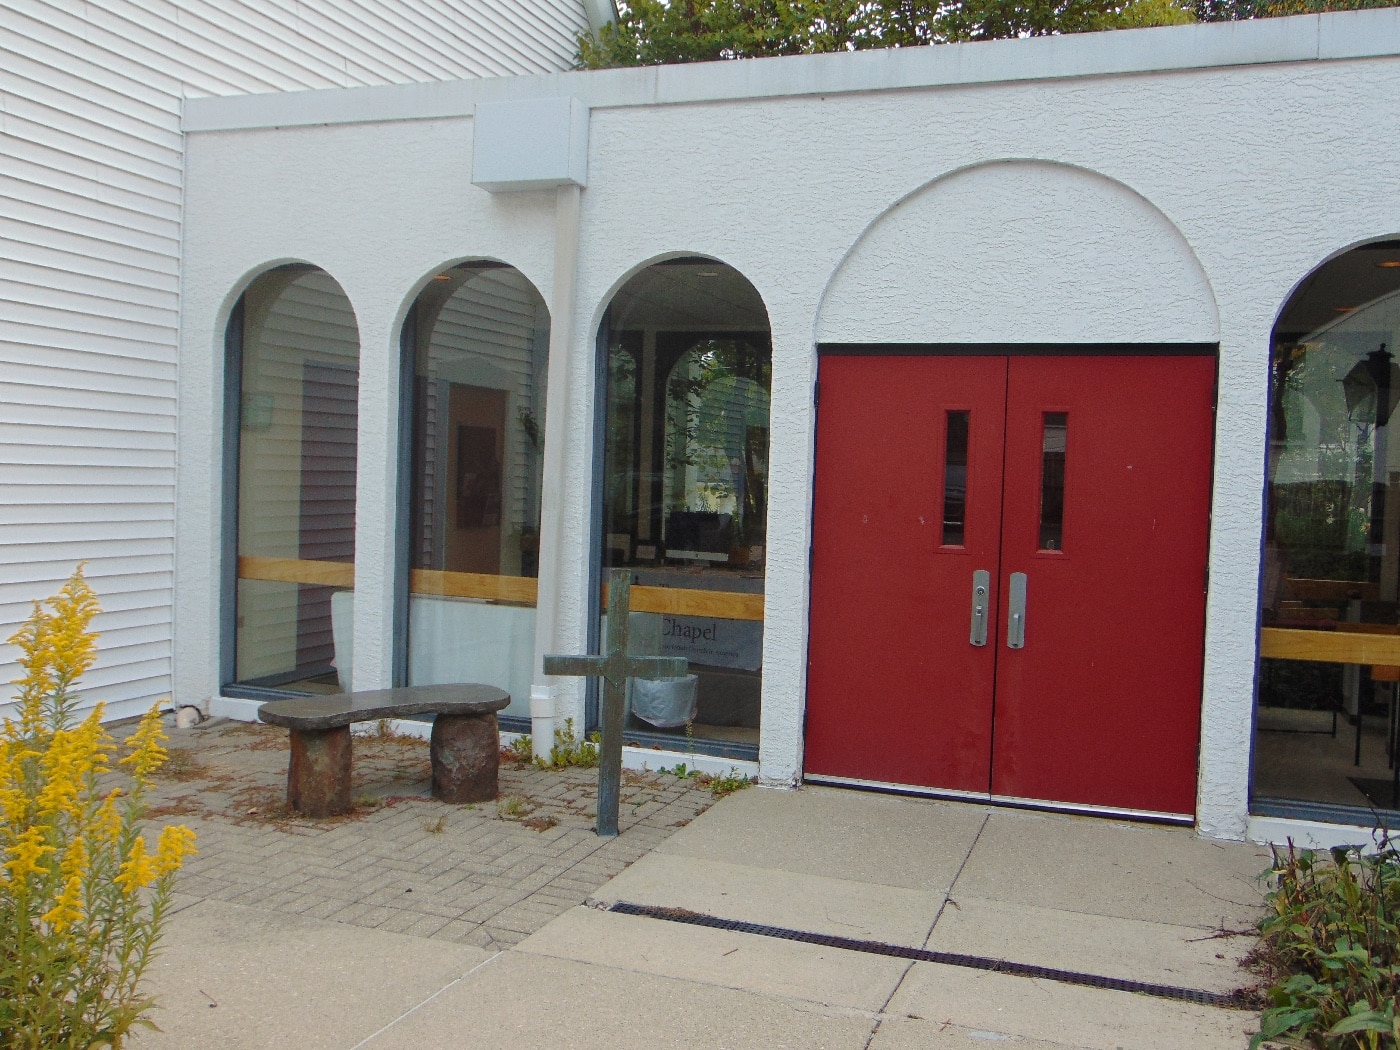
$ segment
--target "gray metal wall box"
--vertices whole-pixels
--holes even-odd
[[[493,193],[558,187],[567,184],[586,185],[589,120],[589,108],[577,98],[567,97],[477,104],[474,117],[472,182]]]

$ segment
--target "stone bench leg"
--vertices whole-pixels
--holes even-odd
[[[326,730],[291,731],[291,752],[288,773],[288,802],[292,811],[300,815],[317,818],[346,814],[352,809],[351,786],[351,732],[349,726]]]
[[[494,712],[480,715],[436,715],[431,732],[430,750],[432,770],[432,795],[443,802],[459,804],[494,800],[498,794],[499,742],[497,717]]]

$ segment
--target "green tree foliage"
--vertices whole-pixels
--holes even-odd
[[[1400,0],[955,0],[618,0],[619,19],[598,32],[580,35],[578,64],[585,68],[655,65],[728,59],[833,52],[1081,32],[1396,6]]]
[[[1337,11],[1370,9],[1400,6],[1396,0],[1190,0],[1189,6],[1198,21],[1225,21],[1264,17],[1276,17]]]
[[[1010,0],[762,0],[620,0],[618,22],[580,37],[580,65],[586,68],[649,65],[912,46],[944,42],[995,39],[1191,21],[1196,17],[1177,0]]]

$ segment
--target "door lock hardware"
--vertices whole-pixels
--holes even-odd
[[[1025,626],[1027,583],[1027,574],[1018,572],[1011,574],[1009,582],[1009,613],[1007,633],[1007,646],[1011,649],[1020,649],[1025,647]]]
[[[985,646],[987,642],[989,607],[990,571],[985,570],[976,570],[973,574],[972,607],[970,644],[974,646]]]

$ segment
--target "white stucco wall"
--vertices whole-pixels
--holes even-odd
[[[1123,185],[1088,170],[1045,161],[1007,159],[959,169],[914,192],[873,223],[841,263],[822,302],[818,330],[820,342],[1060,343],[1167,342],[1215,342],[1218,337],[1216,310],[1208,280],[1181,233],[1152,204]]]
[[[551,289],[554,199],[549,192],[491,196],[469,185],[472,99],[571,93],[592,104],[589,187],[583,192],[569,398],[549,411],[568,413],[562,476],[546,479],[544,513],[562,516],[561,578],[556,640],[583,643],[595,334],[609,297],[638,268],[668,254],[707,254],[737,267],[761,293],[771,318],[774,351],[761,766],[766,781],[789,784],[800,776],[808,606],[808,565],[816,339],[1216,341],[1221,353],[1198,824],[1205,833],[1239,837],[1246,830],[1269,337],[1274,317],[1292,287],[1323,259],[1352,243],[1400,232],[1400,171],[1393,165],[1400,99],[1400,14],[1390,11],[933,49],[500,81],[190,106],[182,337],[177,694],[203,700],[215,692],[222,328],[230,306],[253,272],[273,262],[299,258],[324,267],[346,290],[361,324],[362,354],[355,664],[356,687],[388,683],[391,589],[397,325],[426,275],[453,259],[483,256],[512,262],[542,289]]]

